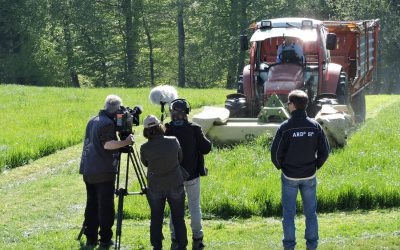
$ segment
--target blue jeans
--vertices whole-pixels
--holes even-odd
[[[148,190],[147,196],[151,211],[150,235],[150,239],[152,246],[156,249],[162,249],[162,244],[163,236],[162,231],[164,211],[166,201],[168,201],[169,206],[171,211],[172,222],[176,230],[176,239],[179,245],[179,249],[186,249],[187,243],[188,244],[186,227],[184,218],[185,212],[185,194],[183,185],[180,185],[179,187],[161,191]]]
[[[294,221],[296,213],[296,200],[299,189],[302,199],[303,211],[306,221],[305,237],[308,250],[309,249],[316,249],[318,245],[318,225],[316,209],[317,208],[316,193],[316,186],[317,184],[316,177],[306,180],[290,180],[281,175],[282,185],[282,197],[283,219],[282,221],[284,237],[282,241],[284,249],[294,249],[296,244],[295,223]]]
[[[188,201],[188,206],[190,214],[191,220],[192,238],[195,239],[203,239],[203,233],[201,221],[202,217],[201,209],[200,204],[200,177],[195,178],[195,179],[184,182],[185,190],[187,195]],[[171,221],[170,220],[171,239],[175,239],[175,231]]]

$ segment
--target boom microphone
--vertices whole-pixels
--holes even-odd
[[[164,105],[162,104],[170,103],[174,100],[178,98],[178,94],[176,89],[172,86],[166,85],[160,85],[162,86],[158,86],[152,89],[150,93],[149,98],[152,103],[157,105],[159,104]]]
[[[156,87],[152,89],[150,93],[149,98],[152,103],[157,105],[160,104],[161,106],[161,122],[162,124],[165,116],[165,107],[164,109],[165,104],[170,103],[174,100],[178,98],[178,95],[176,89],[172,86],[166,85],[162,85]]]

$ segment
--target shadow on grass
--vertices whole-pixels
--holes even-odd
[[[213,146],[217,148],[219,150],[232,150],[240,146],[256,146],[266,148],[270,148],[270,147],[272,143],[273,137],[266,135],[262,136],[260,136],[248,141],[238,142],[233,143],[225,142],[213,141]]]
[[[232,204],[227,200],[225,200],[217,204],[210,209],[206,209],[205,213],[211,214],[216,217],[213,218],[215,218],[228,219],[236,217],[237,218],[249,218],[254,214],[250,209],[245,207],[246,206],[240,206]]]

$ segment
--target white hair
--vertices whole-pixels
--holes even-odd
[[[104,108],[110,113],[115,113],[119,108],[122,104],[122,100],[119,96],[115,95],[108,95],[105,100]]]

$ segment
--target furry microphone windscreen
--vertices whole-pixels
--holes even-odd
[[[174,100],[178,98],[178,94],[176,89],[172,86],[166,85],[160,85],[162,86],[158,86],[152,89],[149,96],[151,103],[159,105],[161,102],[166,103],[170,103]]]

